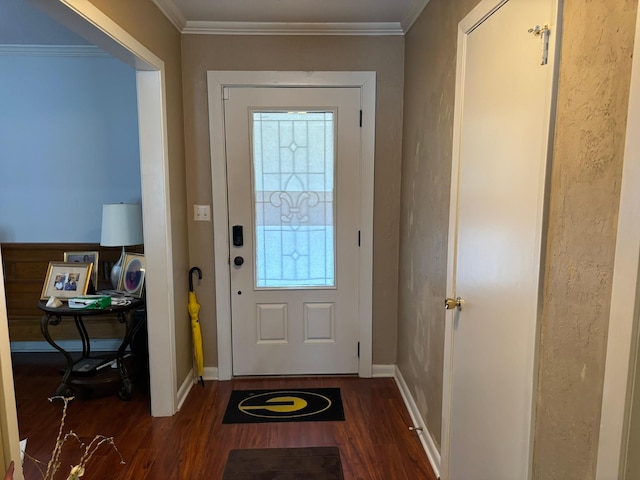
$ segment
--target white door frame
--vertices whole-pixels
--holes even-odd
[[[165,71],[164,62],[87,0],[29,0],[58,21],[112,55],[136,69],[139,127],[140,159],[145,249],[148,269],[153,269],[152,274],[146,276],[147,317],[153,320],[148,322],[151,412],[152,416],[171,416],[177,412],[177,386],[175,332],[175,318],[169,187],[168,150],[166,124],[166,114]]]
[[[640,8],[637,14],[624,156],[611,299],[603,391],[603,398],[598,445],[596,480],[603,480],[623,478],[627,445],[631,395],[640,386],[632,384],[638,355],[640,303],[640,188],[640,137],[636,134],[640,128]]]
[[[457,217],[459,164],[460,160],[460,146],[462,131],[462,115],[464,100],[464,78],[467,38],[470,33],[509,0],[483,0],[458,24],[456,76],[453,135],[451,182],[447,264],[447,280],[446,287],[447,297],[455,298],[456,273],[457,269],[456,255],[457,247],[456,242],[458,231]],[[441,437],[440,477],[444,480],[449,479],[450,447],[451,388],[452,381],[454,322],[458,321],[458,310],[454,310],[446,316],[444,342],[443,383]],[[553,77],[557,80],[560,42],[560,12],[562,0],[557,0],[550,26],[554,31],[549,41],[549,67],[554,69]],[[554,121],[555,99],[558,86],[554,83],[551,95],[550,109],[546,118],[549,133],[548,154],[551,155]],[[529,457],[529,463],[532,463],[535,414],[535,397],[532,402],[531,423],[531,437]],[[538,370],[534,367],[534,378]],[[535,386],[532,393],[535,396]]]
[[[373,226],[373,195],[375,128],[375,102],[376,80],[375,72],[320,72],[250,71],[208,71],[208,92],[212,179],[215,272],[218,361],[218,379],[229,380],[232,376],[231,315],[228,212],[223,99],[224,87],[358,87],[361,91],[363,111],[363,123],[361,131],[361,143],[362,147],[360,212],[361,238],[358,295],[360,346],[359,377],[372,377],[372,290]]]

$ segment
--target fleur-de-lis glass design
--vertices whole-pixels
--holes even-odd
[[[334,214],[334,112],[253,112],[253,172],[256,249],[256,287],[287,287],[334,286],[335,259]]]
[[[319,199],[318,195],[314,192],[302,192],[295,194],[285,191],[281,191],[272,193],[270,200],[272,205],[276,207],[281,207],[281,221],[284,223],[291,223],[296,221],[301,224],[309,222],[308,208],[318,205]]]

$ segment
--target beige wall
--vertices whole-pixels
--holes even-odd
[[[608,323],[617,222],[637,0],[599,0],[586,3],[565,2],[557,117],[551,185],[540,355],[539,390],[534,458],[535,479],[593,479],[596,463]]]
[[[177,381],[180,385],[192,367],[191,332],[187,309],[188,275],[189,265],[186,216],[187,211],[184,149],[184,135],[181,56],[181,43],[180,34],[175,28],[150,0],[89,0],[98,8],[118,24],[138,41],[165,62],[167,128],[169,157],[169,195],[170,199],[172,256],[174,271],[175,326]]]
[[[598,0],[589,2],[566,2],[554,150],[550,186],[549,223],[540,348],[537,418],[535,428],[534,477],[541,479],[594,479],[602,390],[612,269],[636,6],[637,0]],[[474,0],[432,0],[406,37],[405,106],[403,150],[398,363],[436,442],[440,444],[443,337],[445,277],[455,70],[455,26],[478,1]]]
[[[188,35],[183,37],[183,66],[186,127],[185,131],[189,206],[195,203],[212,204],[206,74],[208,70],[377,71],[377,110],[376,119],[378,127],[375,150],[374,279],[373,332],[373,361],[377,364],[393,364],[396,358],[397,270],[402,113],[404,39],[400,37],[318,36],[234,36]],[[202,268],[204,277],[198,295],[202,307],[200,315],[205,343],[205,365],[217,366],[214,284],[213,235],[211,223],[189,221],[191,260]]]
[[[398,355],[397,363],[409,387],[436,444],[441,442],[442,383],[445,313],[443,306],[446,283],[448,223],[453,129],[453,109],[455,92],[457,24],[479,0],[432,0],[406,36],[402,184],[401,242],[400,253]]]

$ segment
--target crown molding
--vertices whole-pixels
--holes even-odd
[[[172,0],[151,0],[159,9],[182,34],[240,35],[368,35],[372,36],[395,35],[404,35],[411,27],[430,0],[413,0],[405,18],[400,22],[356,22],[338,23],[272,22],[233,22],[211,21],[188,21]]]
[[[406,34],[415,22],[429,2],[429,0],[414,0],[411,5],[405,17],[401,23],[403,32]]]
[[[172,0],[152,0],[153,2],[160,10],[171,22],[175,26],[179,32],[184,33],[183,30],[187,22],[184,16]]]
[[[399,22],[359,23],[306,23],[284,22],[220,22],[198,21],[188,21],[181,33],[186,34],[236,35],[367,35],[371,36],[394,35],[404,35],[403,31]]]
[[[14,45],[9,44],[5,45],[0,45],[0,56],[46,56],[69,57],[111,57],[108,53],[96,46],[92,45],[21,45],[16,44]]]

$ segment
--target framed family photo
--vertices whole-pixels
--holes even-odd
[[[52,296],[62,299],[67,299],[75,296],[86,295],[91,275],[92,267],[92,263],[60,262],[49,262],[48,268],[41,295],[41,300],[47,300]]]
[[[68,252],[64,252],[64,262],[73,263],[92,263],[92,271],[91,278],[93,285],[94,289],[98,289],[98,264],[99,252],[95,251],[72,251]]]
[[[145,260],[143,254],[130,253],[126,253],[122,266],[121,274],[117,290],[124,292],[129,295],[138,298],[142,296],[144,287],[145,271]]]

